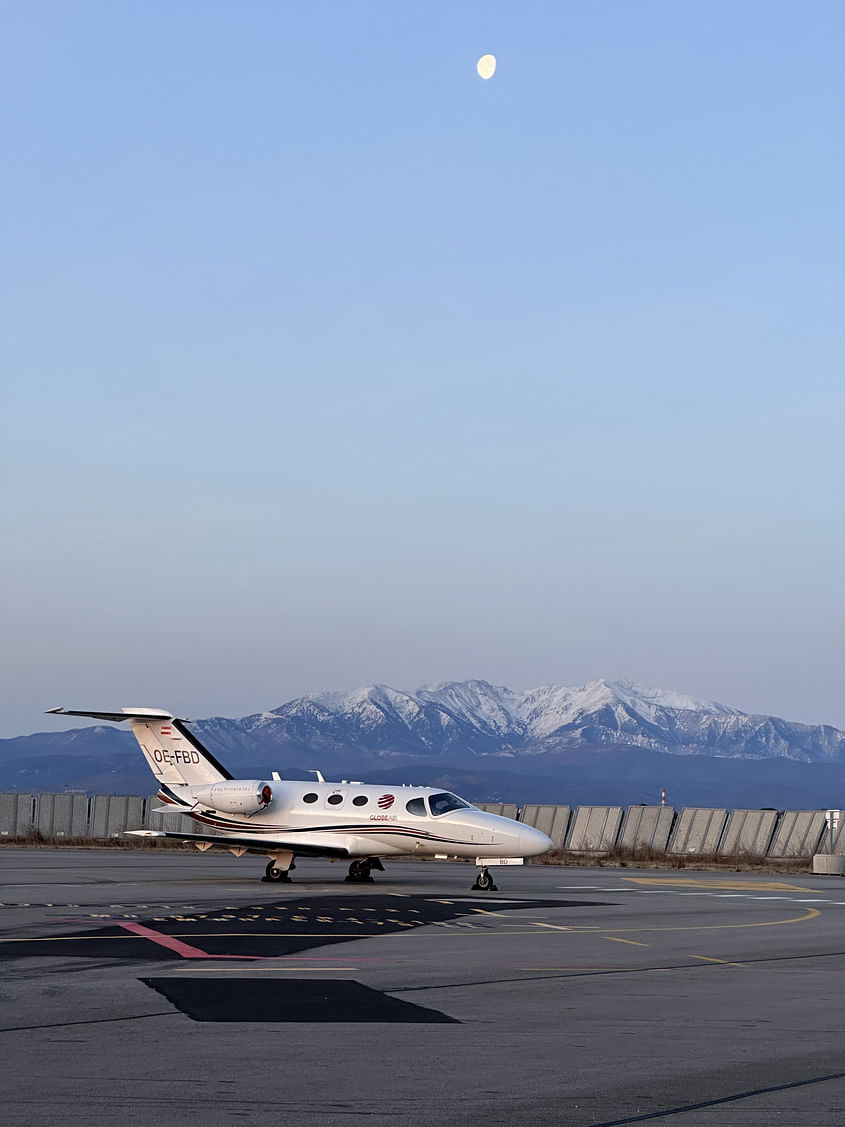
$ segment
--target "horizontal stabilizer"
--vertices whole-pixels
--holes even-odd
[[[62,707],[48,709],[45,714],[51,714],[84,717],[115,722],[119,722],[129,719],[140,719],[144,720],[157,719],[168,720],[174,718],[172,713],[162,709],[125,709],[118,712],[103,712],[66,709]],[[187,722],[183,718],[182,722]]]

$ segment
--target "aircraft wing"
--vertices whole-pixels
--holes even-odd
[[[351,855],[342,847],[305,845],[300,842],[284,841],[278,839],[258,839],[253,836],[240,837],[236,836],[206,835],[194,833],[184,833],[169,831],[126,831],[132,836],[163,837],[186,842],[200,842],[221,848],[238,847],[250,852],[265,855],[269,853],[289,850],[294,856],[307,857],[346,858]]]

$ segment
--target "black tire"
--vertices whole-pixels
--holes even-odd
[[[286,882],[290,879],[287,870],[277,867],[275,862],[271,860],[266,867],[263,880],[269,882]]]
[[[474,887],[479,890],[486,891],[492,890],[494,886],[492,877],[486,869],[483,869],[478,875]]]

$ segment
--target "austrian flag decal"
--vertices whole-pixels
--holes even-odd
[[[162,726],[160,730],[162,736],[171,736],[171,728],[168,724],[167,726]]]
[[[377,801],[378,806],[383,810],[389,809],[394,804],[394,796],[391,794],[383,794]]]

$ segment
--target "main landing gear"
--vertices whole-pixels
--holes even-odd
[[[372,870],[384,871],[384,868],[379,858],[365,858],[353,861],[350,865],[348,874],[345,879],[346,882],[359,883],[372,883],[373,879],[371,875]]]
[[[477,875],[475,883],[471,887],[472,890],[488,891],[497,891],[497,887],[495,884],[491,875],[486,867],[482,867]]]
[[[290,882],[290,871],[296,867],[292,861],[287,869],[279,867],[276,858],[269,860],[265,870],[265,875],[261,880],[265,882]]]

